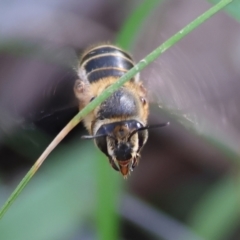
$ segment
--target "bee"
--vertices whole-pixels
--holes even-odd
[[[148,129],[155,126],[147,126],[147,121],[149,113],[149,105],[147,97],[147,92],[143,84],[139,79],[139,73],[121,87],[111,96],[90,113],[83,119],[84,124],[90,135],[83,138],[88,139],[93,139],[97,147],[107,156],[112,167],[119,172],[125,177],[138,165],[141,151],[148,139]],[[102,91],[115,82],[130,69],[134,67],[134,62],[132,58],[127,52],[116,46],[108,44],[103,44],[88,48],[80,58],[79,65],[77,70],[79,78],[75,83],[74,90],[75,95],[79,102],[79,110],[83,109],[87,104],[102,93]],[[167,124],[162,124],[158,128]]]

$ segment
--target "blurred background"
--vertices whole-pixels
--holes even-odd
[[[240,238],[239,211],[240,183],[239,168],[240,116],[239,108],[240,70],[239,66],[240,58],[240,3],[235,0],[228,13],[221,11],[188,35],[147,67],[141,74],[141,78],[147,87],[151,104],[150,124],[169,121],[171,126],[150,132],[150,137],[143,151],[139,165],[127,180],[123,180],[122,176],[111,168],[105,156],[90,141],[79,138],[87,132],[81,124],[74,129],[53,152],[23,191],[0,222],[0,240],[33,239],[39,240],[118,239],[216,240],[236,240]],[[54,137],[77,112],[76,102],[72,89],[76,76],[77,59],[82,50],[92,44],[106,41],[115,43],[130,51],[137,62],[186,25],[212,6],[209,2],[202,0],[129,1],[113,0],[104,0],[36,1],[24,0],[20,1],[0,1],[0,202],[2,206],[15,187]]]

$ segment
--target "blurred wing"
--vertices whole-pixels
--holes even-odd
[[[78,103],[73,91],[74,82],[78,77],[73,69],[62,69],[58,74],[55,81],[50,82],[42,91],[41,105],[37,108],[34,109],[31,113],[30,121],[34,122],[37,126],[42,128],[49,132],[58,132],[77,114],[78,110]],[[29,121],[29,117],[27,120]]]
[[[172,114],[183,123],[187,124],[202,134],[225,143],[238,151],[238,144],[240,140],[240,114],[239,110],[240,98],[238,92],[240,88],[239,73],[234,69],[232,55],[236,47],[231,39],[236,39],[237,34],[240,30],[240,26],[223,13],[219,13],[195,30],[169,50],[143,71],[141,76],[149,90],[150,97],[160,105],[160,107]],[[147,21],[135,45],[134,55],[139,60],[179,30],[209,7],[208,3],[202,2],[202,6],[196,9],[193,2],[189,1],[185,1],[185,7],[190,10],[182,11],[178,11],[169,4],[161,5],[161,9],[157,9]],[[180,15],[188,12],[187,16]]]
[[[11,132],[10,128],[32,128],[36,125],[44,129],[53,133],[59,132],[78,111],[78,105],[73,90],[74,82],[78,77],[74,69],[58,62],[57,63],[57,58],[62,59],[61,54],[61,50],[57,48],[57,51],[53,50],[51,55],[52,59],[47,59],[44,61],[39,61],[37,57],[35,58],[17,57],[9,55],[3,55],[0,57],[0,61],[4,64],[0,72],[1,79],[0,84],[0,108],[1,116],[9,116],[1,119],[1,129],[6,133]],[[47,51],[51,53],[50,46]],[[67,55],[65,50],[64,52],[65,56]],[[8,119],[12,119],[12,121],[6,120]]]

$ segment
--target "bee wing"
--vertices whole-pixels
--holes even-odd
[[[28,59],[16,58],[9,56],[6,57],[2,56],[0,60],[5,61],[4,71],[1,71],[1,104],[0,111],[2,116],[8,116],[1,119],[1,128],[7,134],[11,134],[11,130],[16,128],[24,130],[34,131],[38,127],[53,135],[55,135],[67,124],[78,111],[78,103],[73,90],[74,83],[78,76],[72,65],[70,66],[61,61],[61,54],[75,58],[74,53],[66,48],[57,49],[53,48],[47,50],[52,57],[49,62],[39,61],[30,58]],[[12,122],[11,127],[5,127]],[[14,120],[11,121],[7,120],[10,118]]]
[[[55,81],[49,82],[49,84],[44,87],[41,91],[41,105],[35,108],[30,112],[31,115],[30,119],[27,115],[26,120],[30,122],[34,122],[35,125],[49,132],[57,133],[77,114],[78,110],[78,102],[75,97],[73,89],[75,81],[78,77],[76,73],[73,69],[66,69],[59,71],[59,75]]]
[[[210,136],[228,143],[237,150],[240,137],[240,112],[238,109],[240,102],[240,95],[237,93],[240,88],[240,72],[234,68],[232,53],[237,46],[229,40],[239,37],[240,28],[234,20],[227,17],[222,13],[215,16],[196,29],[157,59],[141,73],[141,77],[149,90],[149,97],[154,101],[162,108],[175,115],[181,122],[190,123],[193,128],[205,135]],[[185,7],[189,9],[187,16],[180,16],[186,12],[184,11],[171,12],[171,8],[166,4],[167,9],[162,5],[150,16],[140,34],[138,39],[135,44],[134,55],[139,60],[179,30],[209,7],[207,3],[202,2],[199,8],[194,8],[194,3],[188,0]],[[183,22],[178,20],[183,18]]]

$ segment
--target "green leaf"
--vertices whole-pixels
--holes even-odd
[[[95,214],[94,210],[98,201],[96,193],[95,158],[97,159],[98,154],[92,143],[90,142],[79,147],[77,144],[63,148],[58,148],[48,161],[31,182],[22,194],[17,203],[13,205],[5,216],[0,222],[0,231],[1,239],[16,240],[45,240],[47,239],[52,240],[69,239],[69,236],[76,232],[79,234],[85,230],[78,227],[86,224],[89,218],[94,218]],[[103,160],[107,163],[106,159]],[[103,208],[107,207],[103,205]]]
[[[239,207],[239,179],[234,179],[232,176],[224,178],[217,183],[200,201],[192,212],[189,222],[195,232],[207,240],[215,240],[226,239],[233,230],[237,227],[239,220],[239,213],[237,210]]]

